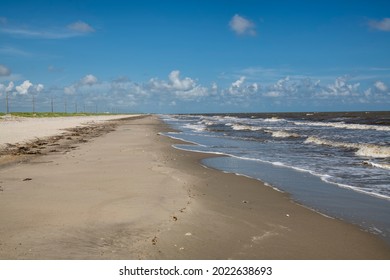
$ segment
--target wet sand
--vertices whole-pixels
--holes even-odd
[[[157,134],[168,129],[155,115],[111,123],[94,136],[67,136],[57,142],[45,141],[39,154],[4,153],[0,158],[7,158],[0,168],[0,259],[390,259],[390,248],[386,243],[375,236],[346,223],[325,217],[292,202],[286,194],[278,192],[256,180],[203,167],[198,162],[209,155],[176,150],[170,146],[178,141]],[[105,124],[99,124],[94,128],[100,130]],[[55,149],[50,150],[53,144],[58,144]]]

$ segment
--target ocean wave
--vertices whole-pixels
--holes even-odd
[[[373,190],[367,190],[357,187],[349,185],[334,181],[335,177],[325,174],[321,174],[308,169],[303,168],[286,164],[282,162],[274,161],[269,161],[256,158],[247,157],[243,156],[239,156],[227,153],[214,151],[210,151],[198,149],[194,146],[184,145],[173,145],[174,148],[181,150],[189,151],[193,152],[202,153],[214,154],[220,156],[226,156],[233,157],[238,159],[245,160],[256,161],[271,164],[277,167],[293,169],[297,171],[311,174],[314,176],[318,177],[323,181],[330,184],[336,185],[342,188],[348,189],[368,195],[388,200],[390,200],[390,196],[378,193]],[[259,180],[261,180],[261,178],[252,177]],[[225,173],[233,173],[231,172],[225,171]]]
[[[287,130],[278,131],[280,130],[265,130],[266,133],[268,133],[272,134],[272,137],[279,138],[297,138],[302,137],[299,134],[286,131]]]
[[[206,130],[206,126],[202,124],[186,124],[182,127],[187,128],[195,131],[202,132],[200,131],[204,131]]]
[[[364,130],[369,130],[386,131],[390,131],[390,126],[371,125],[359,124],[349,124],[342,122],[305,122],[295,121],[294,123],[295,125],[306,126],[311,126],[330,127],[341,128],[345,129]]]
[[[335,185],[339,187],[352,190],[358,192],[366,194],[372,196],[388,200],[390,200],[390,196],[378,193],[373,190],[365,190],[361,188],[341,183],[334,181],[334,177],[327,174],[321,174],[308,169],[303,168],[286,164],[281,162],[275,162],[246,157],[230,155],[228,154],[224,154],[226,155],[241,159],[256,161],[258,161],[271,164],[278,167],[287,168],[293,169],[300,172],[308,173],[314,176],[318,177],[323,181],[330,184]]]
[[[390,170],[390,163],[380,163],[369,161],[365,161],[362,163],[368,165],[378,168]]]
[[[222,119],[220,120],[238,120],[241,118],[229,116],[224,116],[220,118]]]
[[[199,122],[198,123],[208,126],[214,125],[219,123],[209,120],[204,119]]]
[[[335,185],[342,188],[348,189],[362,193],[372,196],[388,200],[390,200],[390,196],[382,194],[379,193],[372,190],[365,190],[361,188],[349,185],[334,181],[335,178],[333,176],[326,174],[321,174],[311,170],[295,166],[293,166],[279,162],[264,161],[260,160],[260,161],[268,163],[270,163],[275,166],[293,169],[300,172],[308,173],[314,176],[318,177],[323,181],[330,184]]]
[[[286,120],[282,118],[273,117],[271,118],[266,118],[261,120],[264,122],[272,122],[270,123],[279,122],[285,122]]]
[[[363,156],[381,158],[386,158],[390,157],[390,147],[379,146],[370,144],[365,144],[367,145],[361,145],[356,153],[356,155]]]
[[[257,131],[262,130],[262,127],[246,125],[238,124],[231,124],[232,129],[238,131]]]
[[[390,147],[385,146],[381,146],[373,144],[348,143],[329,140],[311,136],[304,141],[304,143],[323,145],[341,148],[352,149],[356,150],[354,155],[366,157],[381,158],[386,158],[390,157]]]

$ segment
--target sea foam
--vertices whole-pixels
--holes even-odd
[[[341,148],[352,149],[356,150],[355,153],[356,155],[364,157],[383,158],[390,157],[390,147],[386,146],[381,146],[373,144],[368,144],[350,143],[334,141],[321,138],[313,136],[309,136],[305,141],[305,143],[308,143],[320,145],[324,145]]]

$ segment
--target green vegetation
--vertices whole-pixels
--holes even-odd
[[[34,113],[30,112],[13,112],[9,114],[17,117],[27,117],[34,118],[53,117],[59,117],[78,116],[90,116],[109,115],[114,115],[116,114],[108,113],[63,113],[57,112],[59,113],[45,112],[38,112]],[[4,113],[0,113],[0,116],[4,116],[6,114]]]

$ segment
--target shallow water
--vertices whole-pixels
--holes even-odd
[[[241,174],[262,180],[281,190],[290,193],[296,201],[327,215],[347,220],[363,227],[390,240],[390,112],[357,113],[302,113],[280,114],[241,114],[219,115],[172,115],[160,116],[164,121],[180,132],[170,132],[165,135],[187,141],[196,145],[176,145],[177,148],[195,151],[228,155],[231,157],[221,157],[204,160],[205,165],[228,172]]]

